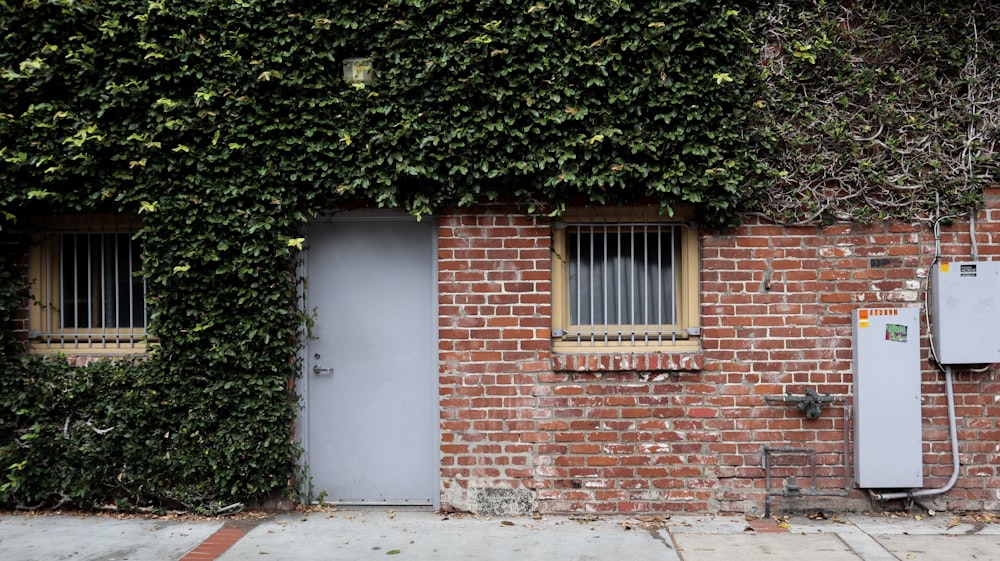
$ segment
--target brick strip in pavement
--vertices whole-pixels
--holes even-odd
[[[755,533],[785,533],[789,532],[787,523],[783,528],[776,520],[768,518],[769,519],[756,519],[749,521],[748,525]]]
[[[180,561],[214,561],[233,545],[249,532],[250,527],[237,526],[230,526],[226,525],[221,528],[194,549],[182,557]]]

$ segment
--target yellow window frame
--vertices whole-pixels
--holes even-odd
[[[105,327],[64,327],[59,304],[63,277],[60,246],[63,234],[135,234],[142,225],[137,217],[114,215],[60,215],[34,220],[32,224],[35,231],[29,253],[29,272],[32,285],[29,318],[29,351],[36,354],[123,355],[144,353],[147,348],[147,334],[145,326]]]
[[[698,235],[696,229],[688,223],[694,217],[691,211],[680,212],[671,217],[662,216],[659,207],[636,207],[590,208],[568,209],[554,224],[552,236],[552,274],[553,350],[557,352],[688,352],[700,350],[699,279]],[[679,233],[678,254],[672,262],[675,310],[675,324],[623,324],[575,325],[571,324],[570,277],[567,231],[570,227],[615,224],[638,224],[656,223],[675,228]]]

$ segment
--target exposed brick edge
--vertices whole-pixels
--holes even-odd
[[[653,353],[571,354],[556,353],[552,358],[552,367],[555,372],[589,372],[602,371],[615,372],[626,371],[639,372],[662,371],[698,371],[704,368],[704,356],[700,353]]]
[[[213,561],[219,557],[233,545],[249,532],[249,528],[223,526],[194,549],[182,557],[180,561]]]
[[[788,533],[789,531],[786,524],[781,526],[775,519],[755,519],[748,522],[748,528],[754,532],[759,533]]]

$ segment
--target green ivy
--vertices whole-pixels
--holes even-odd
[[[291,436],[298,403],[291,389],[304,324],[296,272],[299,228],[321,209],[361,206],[403,209],[417,215],[496,200],[523,201],[530,212],[556,212],[570,202],[612,203],[646,199],[671,208],[693,204],[707,225],[732,224],[747,154],[739,133],[748,41],[740,14],[723,2],[661,0],[652,2],[412,1],[315,3],[298,0],[77,1],[63,0],[0,0],[0,233],[10,236],[34,213],[112,211],[142,214],[143,266],[157,347],[143,359],[72,369],[59,359],[9,360],[0,394],[0,466],[7,474],[0,503],[28,505],[70,502],[80,507],[111,499],[136,506],[181,504],[194,509],[222,501],[258,499],[289,488],[297,452]],[[353,57],[369,57],[377,78],[367,86],[343,81],[342,62]],[[20,307],[21,277],[4,277],[7,318]]]
[[[2,156],[9,204],[39,198],[76,210],[112,200],[133,211],[144,201],[158,205],[159,212],[208,212],[220,220],[271,215],[277,232],[302,219],[291,211],[347,202],[402,208],[417,213],[500,198],[532,201],[533,208],[552,208],[576,197],[599,203],[649,197],[669,207],[690,203],[703,209],[706,223],[731,223],[743,164],[737,129],[746,38],[740,14],[720,2],[527,2],[340,2],[330,6],[298,1],[118,2],[1,2],[5,33],[0,68],[5,83]],[[343,59],[369,56],[377,77],[373,85],[354,87],[341,79]]]
[[[200,392],[181,384],[156,361],[102,361],[74,369],[64,357],[25,357],[6,367],[0,380],[0,454],[5,472],[0,489],[5,504],[28,507],[63,505],[88,508],[113,501],[123,509],[148,506],[203,511],[222,504],[219,499],[263,497],[262,492],[287,487],[288,469],[262,474],[257,466],[288,464],[287,429],[275,428],[291,422],[287,415],[275,417],[274,408],[254,404],[251,411],[244,410],[262,394],[280,402],[285,389],[261,388],[259,378],[241,381],[250,388],[235,388],[235,381],[207,383]],[[245,394],[255,393],[251,401]]]
[[[21,357],[14,333],[3,331],[0,394],[0,503],[25,505],[117,501],[135,506],[183,504],[189,508],[266,497],[290,489],[297,452],[291,433],[298,405],[292,389],[303,325],[297,264],[301,225],[321,210],[362,206],[403,209],[417,215],[498,201],[522,203],[527,212],[556,213],[571,204],[655,203],[667,211],[691,205],[706,228],[726,228],[748,210],[789,221],[927,216],[933,191],[951,215],[976,206],[981,188],[997,175],[996,100],[983,90],[997,74],[998,7],[989,1],[922,9],[903,2],[788,2],[449,0],[308,2],[304,0],[0,0],[0,322],[17,319],[27,288],[20,272],[27,218],[47,213],[114,211],[141,215],[144,275],[157,347],[145,358],[71,369],[64,360]],[[342,78],[343,60],[366,56],[375,70],[373,84],[348,84]]]

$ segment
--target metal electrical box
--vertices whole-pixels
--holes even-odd
[[[993,363],[1000,362],[1000,261],[978,261],[974,262],[942,262],[934,265],[931,272],[931,284],[932,338],[938,362],[943,365]]]
[[[855,480],[860,488],[910,488],[923,486],[920,344],[919,307],[902,307],[898,308],[867,308],[853,310],[853,381],[855,420]]]

